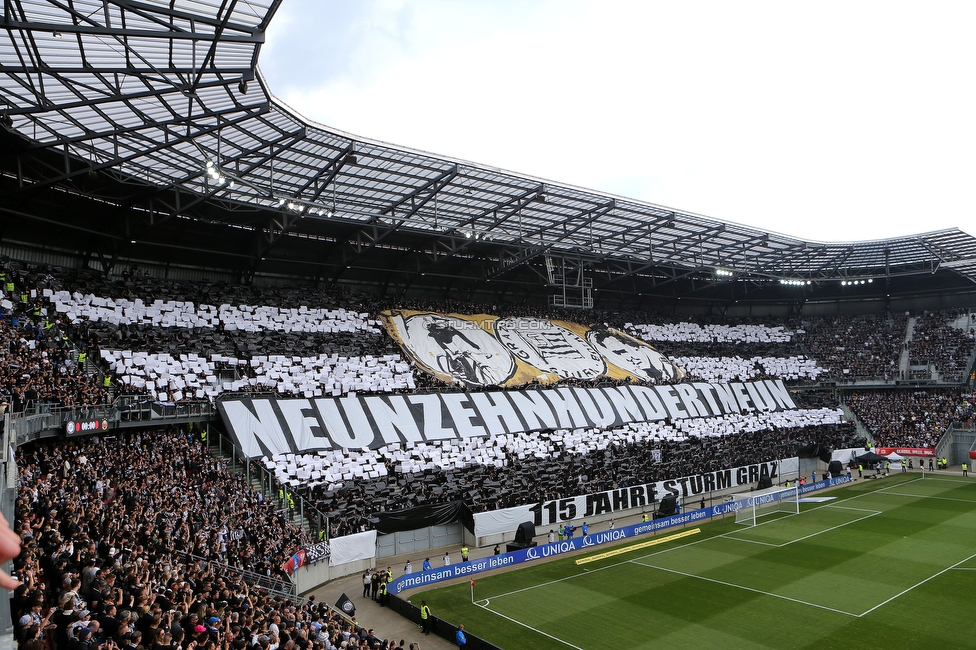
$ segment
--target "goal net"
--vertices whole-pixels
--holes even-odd
[[[743,502],[743,506],[736,511],[736,524],[755,526],[760,518],[777,513],[799,514],[799,491],[798,486],[771,488],[739,496],[736,500]]]

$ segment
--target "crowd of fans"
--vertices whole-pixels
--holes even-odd
[[[901,350],[906,336],[907,317],[898,314],[888,317],[871,315],[867,316],[839,316],[804,320],[802,339],[810,351],[810,355],[817,359],[821,367],[827,369],[826,377],[836,381],[852,381],[860,379],[894,379],[898,376]]]
[[[953,423],[971,423],[976,415],[976,395],[956,389],[929,389],[924,390],[874,391],[854,391],[845,393],[844,397],[848,406],[871,433],[878,447],[896,447],[934,448],[946,429]]]
[[[0,405],[0,412],[10,410],[19,412],[43,403],[58,406],[87,406],[105,403],[108,397],[97,373],[88,370],[78,362],[77,351],[84,352],[89,349],[91,338],[86,322],[75,325],[51,319],[44,315],[43,302],[36,289],[29,289],[15,272],[0,269],[0,286],[4,295],[0,307]]]
[[[954,311],[932,313],[927,311],[917,317],[911,339],[908,344],[911,365],[925,365],[931,363],[939,374],[942,380],[948,382],[958,382],[962,377],[976,341],[976,332],[972,328],[962,329],[950,325],[950,321],[956,320],[960,314]]]
[[[194,648],[216,650],[333,650],[337,648],[395,648],[397,644],[379,639],[312,600],[301,603],[250,585],[233,566],[271,575],[279,573],[282,559],[308,540],[305,533],[288,522],[271,503],[252,491],[213,457],[191,432],[163,430],[32,446],[17,450],[21,473],[14,528],[23,541],[23,550],[13,565],[20,582],[11,603],[20,647],[36,650],[116,648],[166,650]]]

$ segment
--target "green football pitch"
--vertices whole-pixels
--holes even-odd
[[[473,604],[469,582],[422,593],[435,614],[507,650],[539,649],[722,648],[829,648],[976,647],[976,479],[935,475],[899,474],[814,495],[832,500],[801,504],[800,514],[772,515],[753,528],[734,524],[734,518],[700,525],[701,532],[673,541],[578,565],[574,560],[606,552],[609,548],[507,572],[477,576]],[[643,535],[614,548],[621,549],[652,539]],[[421,595],[413,592],[409,599],[419,604]]]

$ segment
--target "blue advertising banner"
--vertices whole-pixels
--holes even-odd
[[[388,587],[389,593],[398,594],[405,590],[454,579],[470,577],[480,573],[589,548],[623,541],[627,539],[682,525],[699,522],[735,512],[752,505],[753,497],[748,497],[651,521],[595,533],[580,537],[494,556],[490,556],[427,571],[408,574],[394,579]],[[800,495],[850,482],[850,477],[842,476],[805,485],[800,488]]]

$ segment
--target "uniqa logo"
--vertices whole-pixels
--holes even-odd
[[[551,544],[545,546],[542,551],[543,557],[547,557],[566,552],[576,550],[576,543],[566,542],[561,543]]]

